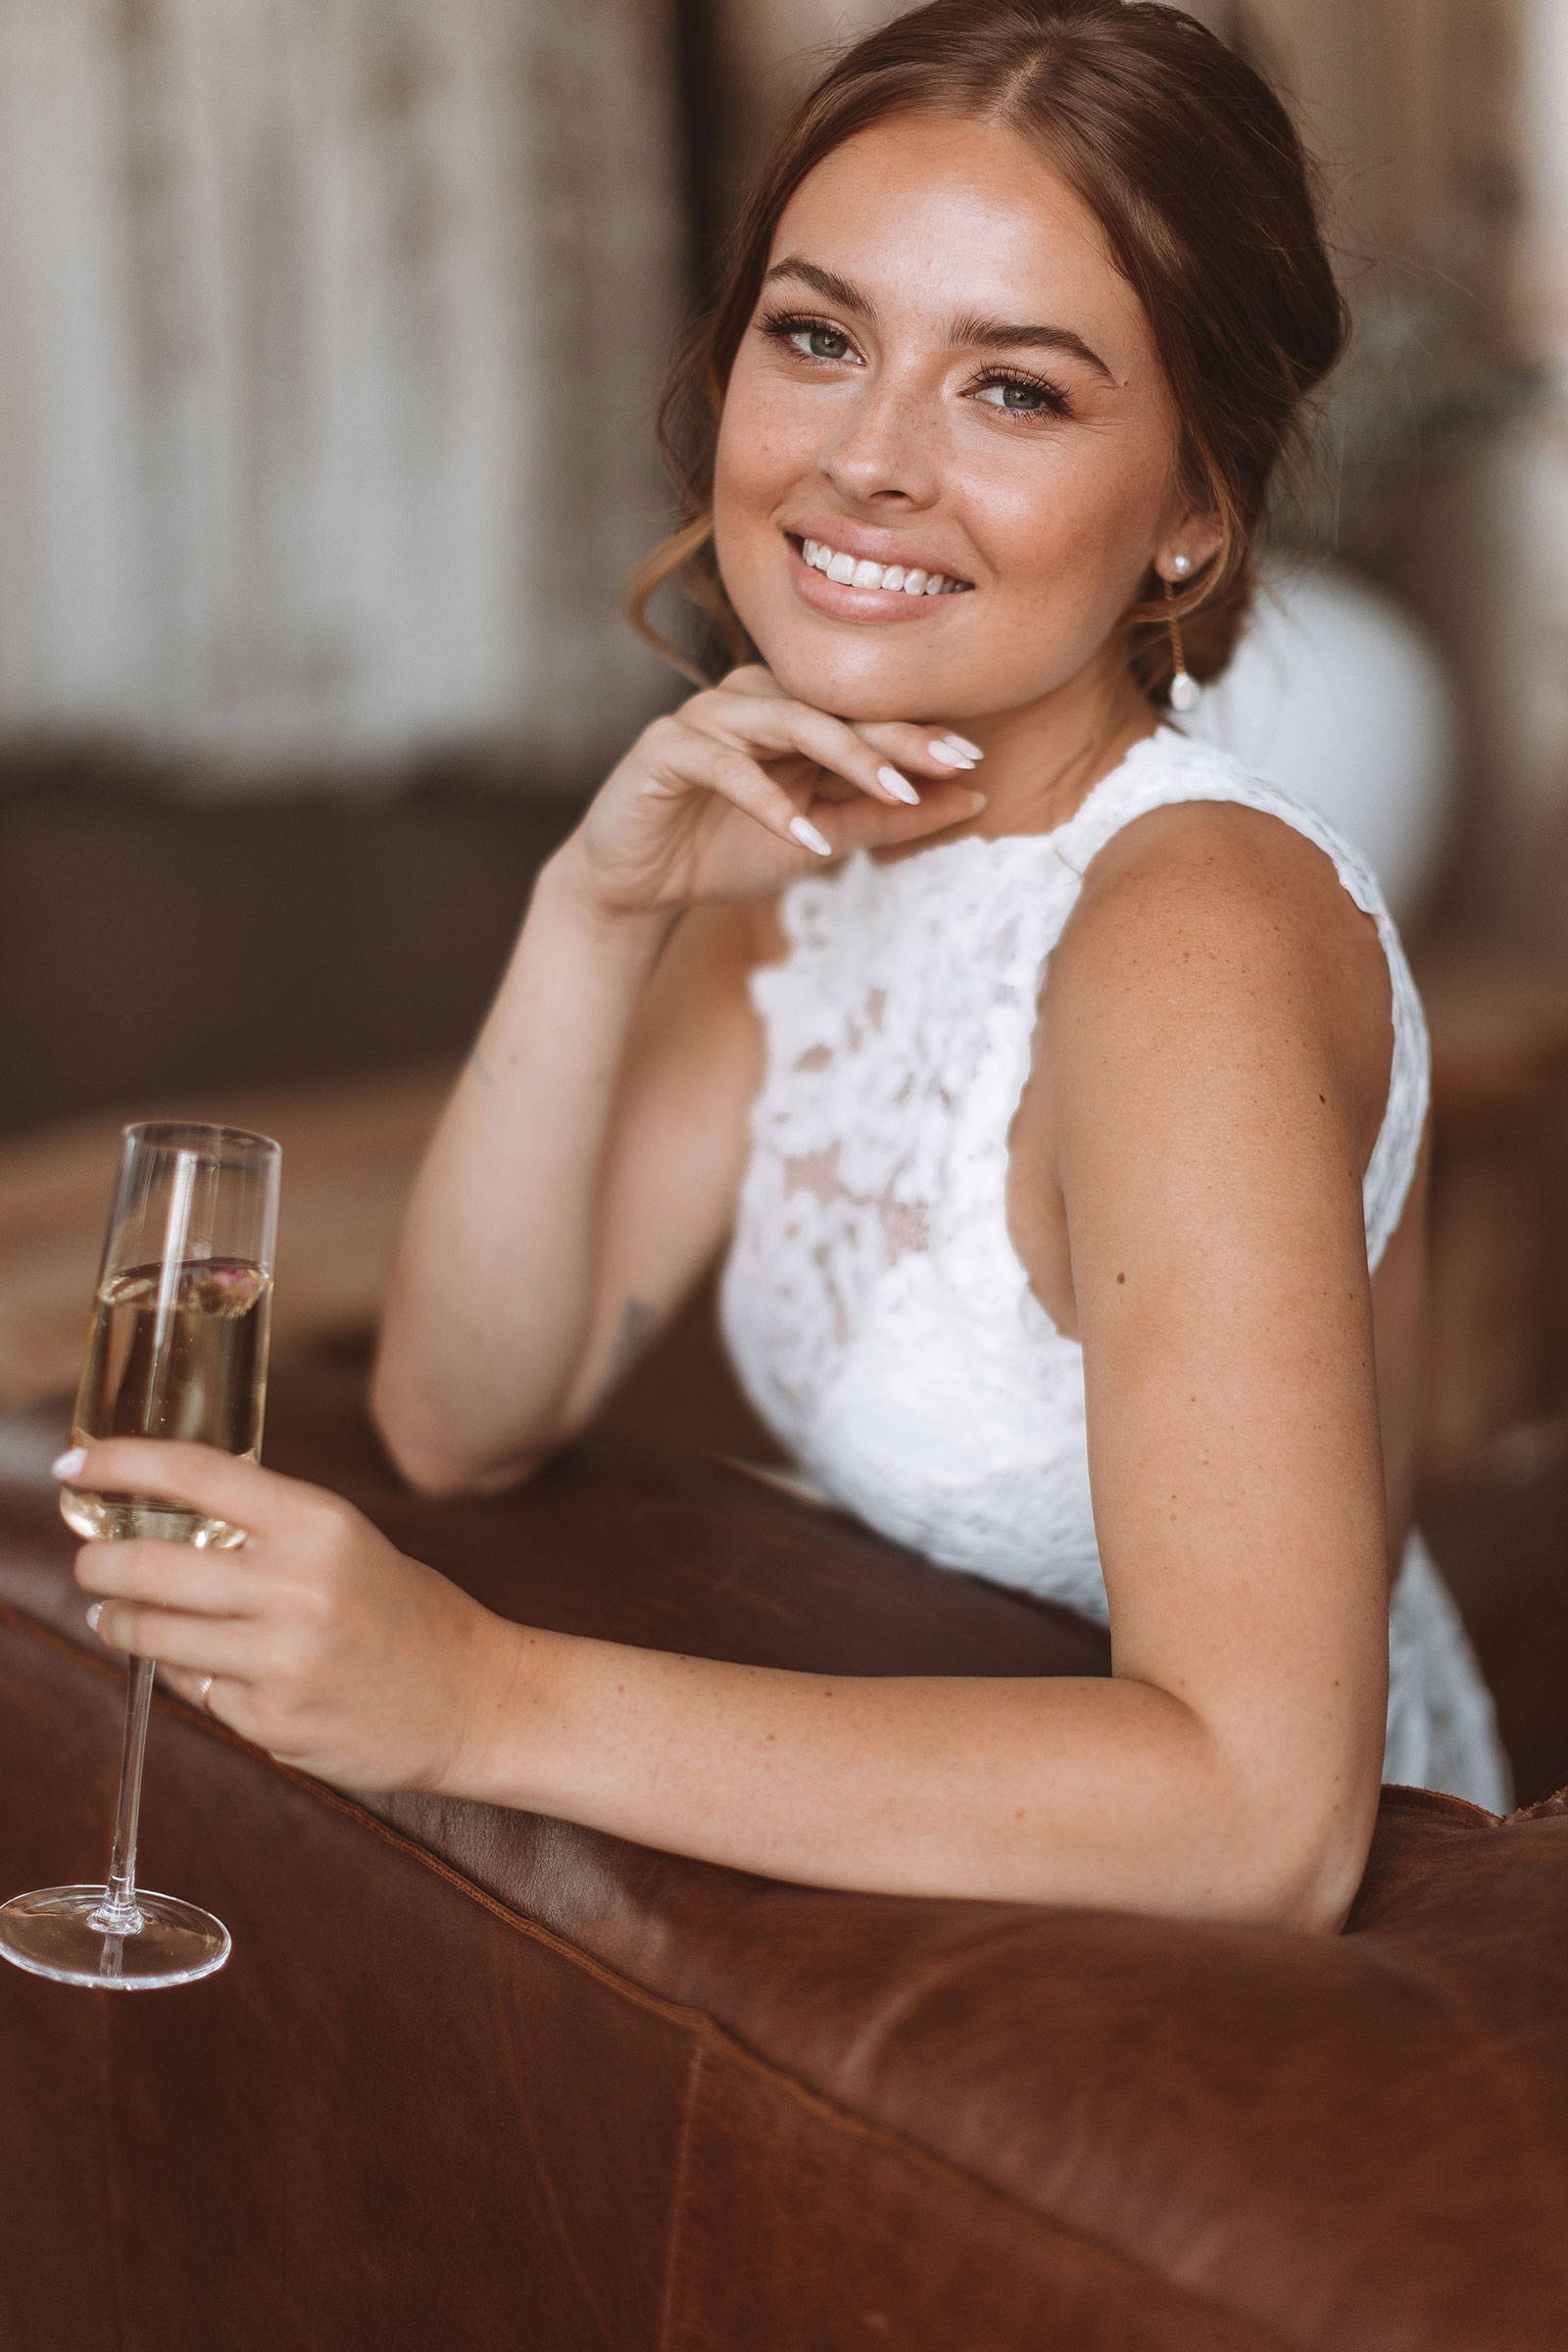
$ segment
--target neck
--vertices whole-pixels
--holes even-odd
[[[1109,683],[1102,677],[1074,681],[1044,700],[1002,714],[963,717],[956,722],[986,754],[974,779],[987,793],[987,805],[976,817],[941,836],[945,840],[969,832],[985,837],[1050,832],[1070,819],[1096,783],[1119,763],[1136,742],[1154,732],[1164,719],[1124,674]]]

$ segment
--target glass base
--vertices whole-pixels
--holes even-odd
[[[119,1925],[109,1910],[106,1886],[61,1887],[24,1894],[0,1906],[0,1955],[26,1971],[62,1983],[117,1989],[155,1989],[193,1982],[222,1967],[231,1950],[229,1933],[216,1917],[175,1897],[137,1890],[133,1915]]]

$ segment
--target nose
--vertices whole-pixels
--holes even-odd
[[[837,432],[820,454],[821,470],[846,502],[913,512],[931,506],[940,494],[941,468],[938,430],[927,400],[916,385],[899,382],[891,373],[869,373],[846,412],[839,411]]]

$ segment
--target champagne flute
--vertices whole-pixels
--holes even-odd
[[[73,1446],[126,1435],[200,1442],[255,1460],[262,1439],[280,1151],[268,1137],[220,1126],[158,1122],[125,1127],[73,1428]],[[19,1896],[0,1906],[0,1954],[31,1973],[71,1984],[131,1989],[183,1984],[222,1967],[231,1944],[218,1918],[182,1900],[136,1887],[138,1815],[154,1664],[132,1657],[129,1672],[120,1786],[106,1886],[58,1887]],[[245,1531],[206,1514],[134,1494],[101,1494],[64,1486],[61,1513],[88,1541],[153,1537],[221,1549],[243,1544]]]

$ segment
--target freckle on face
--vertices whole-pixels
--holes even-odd
[[[819,370],[749,329],[734,363],[719,437],[714,488],[715,550],[729,594],[760,651],[789,692],[854,717],[979,715],[1022,707],[1081,671],[1142,586],[1150,544],[1162,523],[1174,446],[1174,412],[1141,306],[1113,265],[1095,217],[1025,137],[992,123],[920,117],[875,126],[836,150],[801,185],[780,222],[771,258],[800,254],[864,291],[876,308],[874,324],[833,311],[820,294],[790,278],[765,290],[767,306],[834,319],[862,350],[862,364]],[[800,518],[847,519],[938,551],[974,593],[936,599],[908,625],[858,625],[813,612],[795,591],[785,531]],[[1063,324],[1078,333],[1113,373],[1108,385],[1086,364],[1045,351],[983,353],[952,342],[951,321],[966,314]],[[1070,399],[1074,417],[1022,424],[972,396],[990,368],[1010,366],[1047,377]]]

